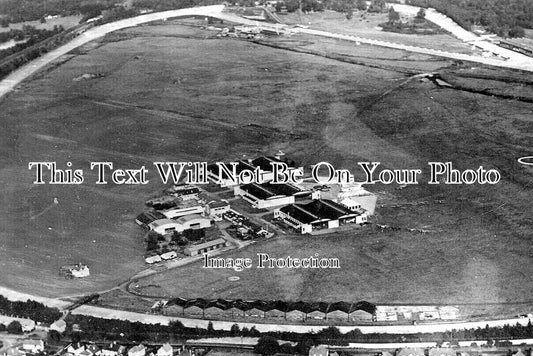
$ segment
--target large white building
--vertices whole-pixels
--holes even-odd
[[[184,251],[185,255],[194,256],[204,254],[211,251],[225,247],[227,244],[225,240],[221,238],[217,239],[198,244],[192,244],[185,248]]]
[[[171,219],[175,219],[184,216],[194,214],[202,214],[205,210],[203,206],[198,203],[194,201],[194,203],[178,206],[165,210],[160,211],[166,218]]]
[[[175,220],[164,218],[166,219],[162,219],[156,220],[148,224],[149,229],[159,234],[164,235],[173,233],[174,231],[179,232],[183,232],[183,228],[181,224]]]
[[[235,187],[234,192],[235,196],[239,196],[250,203],[255,208],[262,209],[285,205],[294,204],[297,198],[312,198],[312,191],[303,190],[296,186],[291,184],[274,184],[268,183],[260,184],[252,183],[244,185]]]
[[[192,214],[173,219],[168,219],[168,218],[156,220],[149,224],[148,225],[149,229],[154,231],[162,235],[171,234],[174,232],[180,233],[186,230],[193,229],[198,229],[211,227],[212,223],[211,219],[202,216],[198,214]]]
[[[212,226],[212,220],[203,216],[196,214],[192,214],[177,218],[175,221],[181,225],[182,231],[192,229],[197,229],[208,228]]]

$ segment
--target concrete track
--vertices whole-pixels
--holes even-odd
[[[66,44],[48,53],[13,72],[0,83],[0,99],[16,87],[20,82],[34,74],[63,55],[80,46],[114,31],[154,21],[177,17],[198,15],[215,17],[228,21],[249,25],[257,25],[255,21],[247,20],[230,14],[222,13],[223,5],[217,5],[168,11],[143,15],[92,28]],[[394,43],[308,29],[291,29],[290,31],[331,38],[363,43],[449,58],[469,61],[502,67],[520,69],[533,72],[533,58],[512,58],[507,61],[410,46]],[[397,334],[444,331],[454,329],[473,328],[489,326],[502,326],[506,324],[513,325],[517,323],[527,325],[529,319],[508,319],[476,322],[465,322],[411,325],[363,326],[339,326],[342,333],[358,328],[364,333],[371,333],[375,332]],[[166,324],[175,320],[181,321],[185,326],[207,328],[208,320],[173,317],[116,310],[86,305],[73,310],[73,314],[88,315],[103,318]],[[237,322],[242,327],[250,327],[254,326],[260,331],[283,331],[306,332],[316,331],[328,326],[272,324],[245,322]],[[0,294],[11,300],[23,300],[32,299],[52,307],[67,308],[71,303],[57,299],[39,297],[26,294],[0,287]],[[218,329],[229,330],[236,322],[222,321],[213,321],[213,326]],[[272,29],[280,29],[279,25],[261,23],[261,27],[268,27]]]
[[[90,29],[66,44],[36,59],[14,71],[0,82],[0,99],[12,90],[24,80],[37,72],[63,55],[80,46],[114,31],[154,21],[187,16],[207,16],[219,18],[223,20],[253,26],[259,23],[235,15],[223,12],[224,5],[214,5],[152,13],[122,20],[96,27]],[[290,33],[300,33],[374,45],[460,60],[475,62],[499,67],[517,69],[533,72],[533,58],[528,57],[505,49],[485,41],[478,41],[474,43],[490,52],[509,58],[509,60],[497,59],[442,51],[365,38],[354,36],[309,29],[299,28],[288,29],[286,25],[260,23],[260,26],[276,31],[283,29]],[[464,41],[471,41],[480,38],[461,28],[447,17],[432,10],[428,10],[426,16],[430,20],[438,24]],[[419,10],[415,7],[395,4],[399,11],[410,13]]]

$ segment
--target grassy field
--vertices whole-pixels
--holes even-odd
[[[11,29],[21,29],[25,25],[29,25],[35,27],[39,29],[43,29],[52,30],[54,26],[62,26],[66,29],[74,26],[78,24],[82,17],[83,16],[77,15],[70,16],[60,17],[48,20],[44,23],[42,23],[38,20],[15,23],[10,24],[9,27],[0,28],[0,32],[8,31]]]
[[[5,129],[0,132],[2,198],[0,244],[1,284],[28,292],[57,296],[89,292],[113,287],[142,268],[141,233],[133,221],[146,199],[163,188],[152,170],[148,186],[96,186],[88,162],[102,160],[113,161],[118,168],[135,168],[161,160],[224,160],[275,152],[280,149],[305,166],[324,160],[357,172],[357,161],[380,161],[387,168],[423,168],[427,178],[427,161],[453,161],[458,168],[498,168],[503,174],[502,182],[493,186],[429,186],[425,183],[400,190],[395,186],[373,185],[382,205],[423,202],[417,206],[378,208],[377,222],[405,228],[425,228],[434,233],[384,232],[374,229],[319,237],[285,236],[229,254],[234,257],[247,257],[263,251],[277,257],[318,255],[339,258],[342,268],[338,270],[205,270],[198,263],[137,281],[145,293],[163,296],[368,301],[383,303],[515,303],[529,300],[533,278],[531,231],[531,169],[518,165],[516,158],[532,154],[531,115],[533,104],[450,89],[440,89],[428,82],[413,81],[400,86],[420,62],[419,72],[446,67],[452,77],[477,71],[471,67],[452,67],[452,62],[403,52],[306,37],[265,41],[267,45],[231,39],[213,39],[214,33],[170,23],[125,30],[77,51],[68,61],[47,71],[22,86],[0,104]],[[32,185],[33,175],[27,168],[28,161],[57,161],[63,168],[66,161],[86,171],[86,182],[78,186]],[[80,261],[90,264],[92,276],[82,281],[67,281],[57,274],[60,265]],[[270,46],[341,55],[362,62],[358,64],[276,48]],[[531,90],[527,83],[504,84],[507,92]],[[99,79],[72,81],[84,73],[103,74]],[[137,305],[121,297],[117,304]],[[227,279],[235,274],[241,278],[235,283]]]
[[[424,35],[404,34],[381,31],[379,25],[388,21],[388,13],[368,13],[361,11],[355,11],[352,19],[347,20],[344,13],[336,12],[329,10],[322,12],[303,14],[292,13],[282,16],[283,23],[292,24],[299,24],[308,25],[312,28],[337,33],[347,34],[367,38],[405,44],[414,46],[467,54],[480,54],[477,50],[472,51],[471,46],[448,34],[428,35]],[[406,19],[401,19],[405,22]]]

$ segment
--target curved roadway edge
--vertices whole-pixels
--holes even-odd
[[[4,97],[7,93],[14,89],[20,82],[34,74],[48,64],[74,49],[114,31],[154,21],[176,17],[201,15],[202,16],[215,16],[220,15],[225,5],[213,5],[160,12],[147,14],[110,23],[89,29],[68,43],[57,48],[21,67],[13,72],[0,82],[0,98]]]
[[[249,328],[254,327],[260,332],[277,331],[284,331],[300,333],[305,333],[316,332],[331,326],[332,325],[306,325],[274,324],[232,321],[223,321],[185,318],[132,312],[104,308],[87,305],[84,305],[70,312],[73,314],[86,315],[107,319],[117,319],[141,322],[143,323],[167,325],[173,321],[180,321],[184,326],[193,328],[197,327],[202,328],[207,328],[210,321],[215,329],[230,330],[231,326],[235,324],[239,325],[241,328],[245,327]],[[386,325],[374,326],[370,325],[358,326],[336,326],[343,334],[355,329],[359,329],[363,334],[374,333],[405,334],[440,332],[463,329],[491,327],[501,327],[505,325],[514,325],[519,324],[527,326],[529,319],[525,318],[519,318],[515,319],[496,320],[486,321],[429,324],[407,325]]]
[[[12,90],[21,82],[63,55],[80,46],[114,31],[154,21],[186,16],[209,16],[232,22],[248,25],[259,25],[256,21],[248,20],[232,14],[223,13],[224,5],[213,5],[152,13],[138,16],[95,27],[88,30],[68,43],[36,59],[14,71],[0,82],[0,99]],[[476,46],[484,45],[487,50],[510,58],[508,61],[443,51],[400,44],[384,41],[368,39],[350,35],[337,34],[324,31],[300,28],[293,28],[287,32],[292,33],[302,33],[356,42],[409,51],[419,53],[485,64],[499,67],[516,69],[533,72],[533,58],[528,57],[502,48],[493,44],[483,41],[474,42]],[[466,42],[480,38],[461,28],[448,18],[430,8],[427,13],[428,18],[449,31],[459,38]],[[260,26],[277,31],[282,28],[287,29],[287,25],[261,23]],[[402,11],[410,13],[418,9],[414,7],[402,7]]]
[[[107,319],[127,320],[133,322],[139,322],[147,324],[157,324],[166,325],[174,321],[180,321],[184,326],[194,328],[207,328],[210,321],[215,329],[230,330],[232,325],[237,324],[241,328],[245,327],[249,328],[254,327],[260,332],[277,331],[285,331],[301,333],[317,332],[332,325],[308,325],[274,324],[233,321],[221,321],[205,319],[198,319],[149,314],[112,309],[88,305],[83,305],[70,312],[74,315],[82,315]],[[363,333],[378,333],[401,334],[438,332],[470,328],[498,327],[520,324],[526,326],[530,320],[526,318],[514,318],[516,319],[493,320],[473,322],[466,322],[408,325],[387,325],[373,326],[369,325],[359,326],[336,326],[343,334],[357,328]],[[73,304],[59,299],[35,296],[0,287],[0,294],[12,301],[20,301],[35,300],[47,306],[64,309]]]
[[[48,64],[74,49],[111,32],[149,22],[175,17],[199,15],[216,17],[225,20],[254,26],[256,22],[243,19],[233,15],[222,13],[224,5],[214,5],[161,12],[148,14],[107,24],[88,30],[68,43],[38,58],[13,72],[0,82],[0,99],[12,90],[23,80],[31,76]],[[357,329],[364,333],[382,333],[401,334],[425,332],[440,332],[455,329],[485,327],[487,325],[494,327],[508,324],[513,325],[517,323],[527,325],[529,319],[508,319],[477,322],[443,323],[436,324],[371,326],[337,326],[342,333]],[[533,59],[524,64],[500,61],[460,54],[446,52],[362,38],[307,29],[297,29],[296,32],[354,41],[427,54],[488,64],[503,67],[533,71]],[[207,328],[209,320],[175,317],[138,313],[84,305],[72,311],[72,314],[85,315],[107,319],[118,319],[148,323],[156,323],[167,325],[171,322],[178,320],[188,327],[196,327]],[[242,327],[254,327],[261,332],[270,331],[314,332],[330,326],[293,325],[219,321],[213,320],[213,326],[218,329],[229,330],[233,324],[237,324]],[[0,287],[0,294],[11,300],[19,301],[34,300],[50,307],[56,307],[62,309],[68,307],[71,303],[58,299],[35,296]],[[279,27],[261,23],[261,26],[275,28]]]
[[[427,8],[425,14],[425,18],[449,32],[462,41],[473,45],[483,50],[505,58],[509,58],[510,62],[527,66],[531,69],[533,69],[533,58],[524,55],[499,46],[463,28],[450,18],[432,8]],[[414,16],[418,13],[421,7],[399,4],[390,4],[388,5],[393,6],[396,11]]]

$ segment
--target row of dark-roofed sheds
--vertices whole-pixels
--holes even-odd
[[[290,302],[278,300],[274,301],[252,300],[230,300],[222,299],[210,300],[201,298],[193,299],[176,298],[169,300],[166,304],[165,309],[167,312],[171,308],[178,308],[178,312],[185,316],[217,317],[234,319],[237,318],[262,318],[292,320],[304,320],[313,319],[355,321],[359,321],[364,320],[371,321],[376,309],[374,304],[364,301],[352,303],[348,302],[306,302],[302,301]]]

